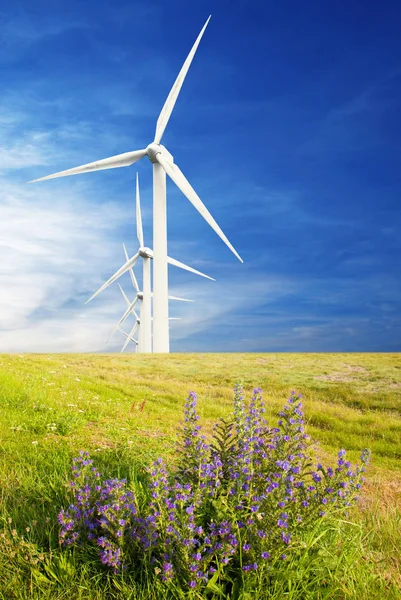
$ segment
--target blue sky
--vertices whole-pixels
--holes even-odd
[[[200,1],[99,2],[28,0],[0,6],[0,69],[2,84],[0,108],[0,352],[49,351],[118,351],[124,340],[117,337],[108,345],[104,341],[126,307],[117,287],[109,289],[85,307],[83,302],[123,263],[122,241],[135,253],[134,179],[139,170],[146,244],[152,246],[151,198],[152,180],[150,163],[145,159],[131,167],[26,185],[27,180],[122,152],[142,148],[153,140],[156,120],[178,71],[208,15],[212,15],[162,140],[244,261],[241,265],[170,181],[168,185],[168,226],[169,254],[217,278],[215,283],[170,268],[170,293],[193,299],[195,303],[171,303],[170,315],[183,318],[171,324],[171,351],[337,351],[401,351],[401,111],[401,51],[399,41],[401,10],[400,2],[362,3]],[[121,282],[132,296],[129,277]]]

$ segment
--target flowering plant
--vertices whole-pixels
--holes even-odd
[[[269,427],[264,417],[265,410],[261,390],[256,388],[248,409],[245,405],[242,388],[238,384],[234,391],[234,409],[231,418],[222,420],[216,425],[210,443],[201,433],[196,408],[197,396],[191,391],[185,405],[185,419],[180,436],[178,465],[168,468],[160,458],[148,472],[148,503],[140,506],[125,480],[101,480],[86,451],[74,460],[72,488],[74,501],[59,517],[61,542],[65,545],[88,543],[98,546],[100,561],[115,570],[130,569],[156,577],[166,587],[225,594],[248,577],[268,580],[293,553],[299,552],[306,534],[321,519],[334,520],[356,501],[369,455],[367,450],[362,451],[361,464],[354,470],[345,458],[345,450],[339,450],[337,465],[334,469],[318,463],[315,468],[311,441],[305,432],[301,397],[292,392],[279,416],[278,427]]]

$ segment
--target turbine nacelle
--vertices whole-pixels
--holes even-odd
[[[158,154],[162,154],[162,156],[171,162],[175,161],[173,157],[166,148],[166,147],[161,144],[158,144],[154,142],[147,146],[146,150],[148,158],[149,158],[150,162],[154,163],[158,162],[156,157]]]
[[[153,252],[147,247],[143,247],[143,246],[139,248],[137,252],[141,258],[153,258]]]

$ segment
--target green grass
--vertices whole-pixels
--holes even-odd
[[[345,448],[351,461],[356,461],[363,447],[369,447],[373,455],[366,486],[356,518],[361,525],[360,542],[367,563],[375,572],[384,574],[386,585],[371,596],[361,577],[350,578],[338,598],[398,598],[401,593],[400,571],[401,443],[401,354],[190,354],[153,356],[129,355],[72,355],[0,355],[0,470],[1,484],[0,513],[8,534],[15,526],[19,547],[30,540],[36,549],[44,549],[49,571],[45,577],[52,583],[41,583],[34,577],[35,566],[28,557],[25,567],[21,549],[11,558],[6,546],[0,544],[0,598],[129,598],[124,582],[95,573],[89,564],[82,568],[72,562],[65,565],[58,549],[56,515],[67,502],[67,490],[62,484],[68,480],[71,458],[82,448],[90,451],[104,474],[135,479],[138,475],[138,468],[157,456],[173,458],[177,427],[182,417],[183,403],[190,389],[197,392],[199,413],[207,433],[213,424],[232,409],[232,387],[240,379],[249,394],[254,386],[263,388],[268,420],[274,420],[292,388],[303,395],[308,433],[319,442],[320,454],[333,463],[338,448]],[[116,584],[125,589],[116,592]]]

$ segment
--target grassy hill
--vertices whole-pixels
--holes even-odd
[[[230,409],[234,384],[240,379],[249,394],[255,386],[263,389],[269,419],[273,418],[292,389],[302,394],[309,432],[329,452],[343,446],[356,458],[361,448],[368,446],[372,451],[374,465],[397,472],[401,471],[401,355],[395,354],[175,354],[158,356],[124,355],[0,355],[1,437],[6,448],[17,448],[33,441],[44,444],[66,437],[72,449],[83,444],[88,449],[140,443],[141,450],[169,452],[182,412],[183,403],[189,391],[194,390],[199,396],[199,408],[204,423],[210,426]],[[144,400],[143,410],[138,409]]]
[[[372,450],[372,461],[360,507],[360,517],[370,532],[369,551],[388,575],[389,581],[401,586],[399,571],[401,484],[401,354],[253,354],[89,355],[0,355],[0,473],[2,484],[1,515],[4,521],[9,518],[21,528],[42,518],[52,523],[52,536],[57,528],[55,517],[65,496],[63,484],[68,478],[71,459],[81,449],[87,449],[112,476],[129,475],[133,463],[145,463],[158,456],[173,459],[177,427],[182,419],[184,401],[190,390],[198,393],[198,407],[204,431],[207,435],[216,421],[231,410],[233,385],[241,381],[249,399],[254,386],[263,389],[268,421],[273,424],[291,390],[302,393],[308,433],[319,442],[318,452],[329,462],[334,461],[338,449],[345,448],[351,461],[356,461],[365,446]],[[0,566],[8,579],[12,570],[2,558],[0,543]],[[51,534],[45,531],[36,535],[38,542]],[[15,587],[23,576],[14,569]]]

